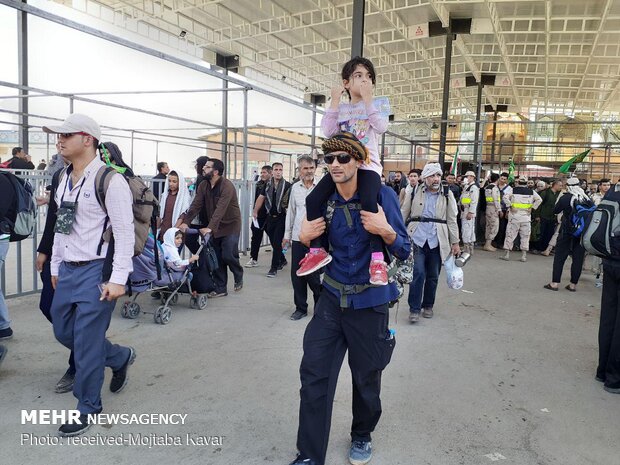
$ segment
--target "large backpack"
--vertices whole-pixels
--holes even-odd
[[[620,185],[616,184],[615,188],[609,191],[596,208],[585,226],[581,241],[584,247],[587,252],[602,258],[620,260]]]
[[[123,177],[128,184],[132,195],[133,202],[132,206],[133,210],[135,238],[134,249],[134,256],[140,255],[143,250],[150,231],[155,237],[157,230],[157,218],[159,214],[159,203],[151,190],[141,178],[132,174],[123,173]],[[117,172],[114,168],[106,166],[100,168],[95,177],[96,197],[101,207],[107,214],[107,210],[105,202],[105,196],[113,174]],[[106,217],[103,230],[104,230],[98,250],[99,253],[104,242],[110,242],[112,235],[112,230],[108,226],[109,217]]]
[[[596,210],[596,206],[589,200],[580,202],[576,202],[572,207],[571,213],[568,219],[568,231],[570,235],[577,238],[581,236],[594,211]]]
[[[404,294],[404,285],[412,283],[413,277],[413,249],[404,261],[392,255],[387,248],[384,248],[385,254],[389,257],[387,268],[389,282],[393,282],[397,285],[398,295],[395,300],[389,303],[390,307],[394,306]],[[348,226],[351,227],[353,221],[349,210],[361,210],[361,203],[348,203],[341,206],[336,205],[336,201],[328,200],[325,216],[326,225],[327,229],[325,234],[327,235],[334,213],[336,209],[343,209]],[[376,286],[369,284],[367,285],[362,285],[360,292],[368,288]],[[331,251],[331,242],[329,246]]]
[[[35,224],[37,210],[34,199],[32,186],[29,182],[22,179],[9,172],[1,171],[1,175],[5,176],[12,186],[15,193],[15,211],[16,213],[14,218],[7,218],[10,228],[10,241],[15,242],[23,240],[30,236],[33,232]]]

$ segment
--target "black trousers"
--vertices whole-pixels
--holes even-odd
[[[50,260],[48,259],[44,264],[40,275],[43,285],[40,297],[39,308],[48,321],[52,324],[51,307],[55,292],[51,282],[51,275]],[[69,366],[69,372],[75,374],[76,368],[75,369],[74,353],[71,349],[68,362]]]
[[[200,234],[186,234],[185,237],[185,244],[192,254],[196,254],[200,246]],[[200,229],[205,228],[208,226],[198,225],[189,225],[190,228],[195,229]]]
[[[382,186],[380,176],[375,172],[371,170],[360,170],[357,171],[358,175],[358,189],[362,210],[374,213],[378,213],[378,197]],[[322,215],[322,208],[337,188],[330,174],[322,177],[319,182],[306,198],[307,218],[310,221],[320,218]],[[381,237],[376,235],[371,235],[370,242],[371,252],[383,252],[383,243]],[[311,247],[321,247],[321,239],[317,238],[311,242]]]
[[[548,246],[551,239],[554,233],[556,225],[555,219],[548,220],[548,219],[541,218],[540,225],[540,237],[536,245],[536,249],[540,251],[544,251]]]
[[[307,300],[307,290],[309,286],[312,293],[315,307],[319,297],[321,286],[319,270],[309,275],[300,277],[295,274],[299,267],[299,263],[305,256],[309,249],[298,241],[292,241],[291,272],[291,278],[294,294],[294,302],[296,310],[307,314],[308,307]]]
[[[276,271],[285,258],[282,252],[282,242],[284,237],[286,217],[286,212],[276,216],[268,215],[265,225],[265,231],[269,237],[272,249],[272,259],[270,268]]]
[[[256,228],[252,223],[251,226],[251,233],[252,231],[251,244],[250,255],[253,260],[258,260],[258,256],[263,236],[266,218],[267,217],[258,217],[257,220],[260,228]]]
[[[363,309],[341,308],[338,297],[323,288],[312,319],[306,328],[303,344],[304,352],[300,368],[301,383],[299,424],[297,446],[302,458],[309,458],[319,465],[324,465],[330,430],[333,402],[339,373],[345,354],[349,350],[348,361],[351,371],[353,384],[352,395],[352,417],[351,436],[353,440],[369,441],[382,413],[380,395],[382,370],[389,364],[396,339],[388,339],[388,304]]]
[[[600,322],[598,338],[599,342],[599,362],[597,370],[597,376],[605,381],[605,386],[615,389],[620,387],[620,266],[614,266],[603,263],[603,287],[602,292]]]
[[[578,283],[582,270],[583,263],[585,255],[585,250],[580,242],[580,238],[576,238],[567,234],[563,234],[561,230],[556,244],[553,267],[552,281],[556,283],[561,282],[562,273],[565,262],[569,255],[572,257],[571,272],[570,282],[575,285]]]
[[[504,241],[505,241],[506,229],[507,229],[508,219],[504,218],[500,218],[499,221],[499,228],[498,233],[495,238],[494,241],[499,247],[503,247]],[[505,215],[508,212],[504,212]]]
[[[213,243],[219,263],[219,267],[214,274],[215,292],[227,292],[228,272],[229,268],[233,274],[235,283],[239,283],[243,281],[243,269],[239,261],[238,243],[239,239],[239,235],[235,234],[213,239]]]

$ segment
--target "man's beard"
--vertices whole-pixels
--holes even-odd
[[[214,173],[210,172],[205,175],[204,174],[205,179],[209,181],[212,180],[213,176],[213,174]]]

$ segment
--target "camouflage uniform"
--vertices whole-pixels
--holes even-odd
[[[464,188],[460,198],[461,220],[462,230],[461,228],[462,240],[466,248],[471,254],[473,251],[473,247],[476,240],[475,229],[475,219],[479,197],[479,187],[472,182]],[[473,217],[468,220],[467,217],[468,213],[472,213]]]
[[[508,260],[509,254],[518,233],[520,236],[522,255],[521,261],[526,261],[526,254],[529,248],[529,242],[531,231],[531,213],[532,209],[537,209],[542,202],[541,197],[531,189],[522,184],[524,177],[519,178],[520,185],[514,188],[512,193],[505,195],[503,200],[509,208],[509,218],[504,245],[506,252],[502,259]]]
[[[486,224],[485,239],[489,244],[497,236],[499,229],[499,214],[501,211],[500,192],[495,184],[490,184],[485,188],[486,208]]]

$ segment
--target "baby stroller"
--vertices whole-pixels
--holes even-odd
[[[190,308],[202,310],[206,309],[208,305],[207,293],[195,295],[192,286],[192,271],[196,268],[196,264],[192,264],[182,272],[173,271],[166,265],[161,247],[153,237],[149,236],[142,254],[133,258],[133,271],[129,277],[129,294],[133,299],[124,303],[121,312],[123,318],[135,319],[142,313],[151,313],[142,311],[140,306],[136,301],[139,295],[146,292],[156,292],[160,294],[161,304],[153,314],[155,323],[164,325],[170,322],[172,312],[171,307],[177,304],[179,295],[190,295]],[[197,253],[200,257],[199,262],[203,260],[203,249],[206,253],[207,240],[204,237]],[[161,271],[161,279],[158,279],[155,255],[155,247],[159,247],[159,267]],[[199,234],[198,230],[188,229],[185,234]],[[213,289],[197,289],[201,292],[208,292]]]

